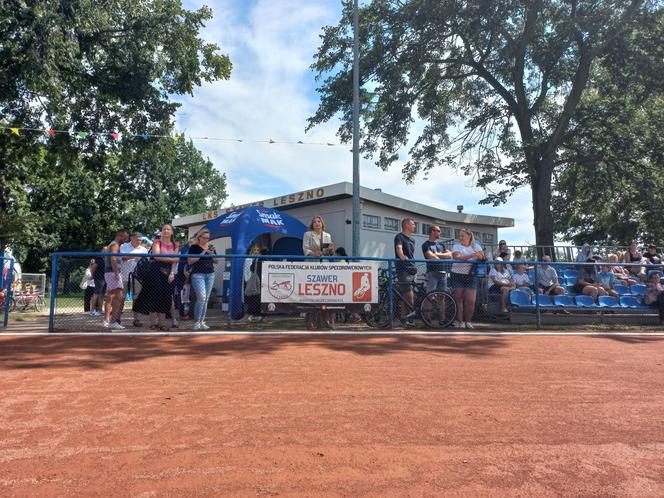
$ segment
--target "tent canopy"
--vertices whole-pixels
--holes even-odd
[[[231,246],[234,254],[244,254],[253,240],[260,235],[267,233],[280,233],[296,238],[302,239],[304,234],[308,229],[302,222],[287,214],[276,210],[262,207],[255,206],[240,209],[226,213],[207,223],[204,227],[210,231],[211,239],[231,236]]]
[[[290,243],[286,240],[280,239],[274,247],[281,254],[303,255],[301,241],[308,228],[301,222],[292,216],[276,210],[262,207],[248,207],[226,213],[207,223],[204,227],[210,231],[210,238],[215,239],[223,237],[231,237],[232,254],[246,254],[250,245],[255,238],[266,233],[282,234],[290,239]],[[244,260],[232,260],[230,278],[233,292],[229,294],[229,307],[232,318],[238,319],[243,317],[243,278]],[[299,243],[294,243],[293,239],[299,239]]]

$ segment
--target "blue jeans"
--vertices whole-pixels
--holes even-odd
[[[196,301],[194,309],[194,320],[199,322],[204,320],[209,300],[214,282],[214,273],[195,273],[191,275],[191,285],[196,295]]]

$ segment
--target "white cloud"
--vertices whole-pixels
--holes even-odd
[[[186,135],[235,139],[276,140],[277,144],[226,141],[198,140],[196,144],[228,178],[229,203],[239,204],[315,186],[352,180],[352,158],[348,146],[285,145],[279,141],[337,142],[335,135],[338,123],[332,122],[319,126],[305,135],[306,120],[316,109],[317,97],[312,91],[312,75],[309,68],[318,45],[322,26],[338,22],[340,1],[260,0],[255,2],[216,0],[210,3],[215,15],[202,34],[207,40],[217,43],[223,52],[229,54],[234,66],[231,80],[207,84],[195,91],[194,97],[183,98],[177,121],[178,129],[186,129]],[[499,235],[513,243],[534,242],[530,193],[525,190],[517,192],[507,205],[497,208],[477,205],[483,193],[472,187],[470,179],[455,171],[441,168],[430,173],[427,182],[420,179],[413,185],[405,185],[398,164],[387,172],[380,171],[372,162],[361,160],[361,185],[453,211],[462,203],[466,212],[515,218],[515,229],[502,229]],[[187,8],[199,8],[204,2],[198,0],[187,2]]]

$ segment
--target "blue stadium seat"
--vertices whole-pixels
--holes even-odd
[[[618,285],[614,285],[614,290],[620,295],[628,295],[630,294],[630,290],[628,286],[617,284]]]
[[[547,295],[539,294],[539,303],[540,307],[554,307],[555,305],[553,297]]]
[[[579,295],[574,298],[578,307],[597,307],[597,305],[591,296],[585,295]]]
[[[522,308],[533,308],[534,306],[530,300],[530,295],[525,292],[515,290],[510,292],[510,304],[517,307]]]
[[[578,273],[579,272],[575,269],[567,269],[563,271],[564,276],[569,280],[570,279],[576,280]]]
[[[613,308],[620,307],[620,305],[617,300],[617,299],[611,296],[599,296],[598,300],[599,302],[599,306],[602,307],[609,307]]]
[[[566,295],[557,295],[554,297],[554,301],[555,305],[565,307],[576,307],[576,304],[572,296]]]
[[[645,294],[645,285],[641,284],[635,284],[631,286],[630,291],[632,295],[639,296],[644,296]]]
[[[621,296],[620,297],[620,306],[626,308],[637,308],[641,307],[641,306],[636,296],[627,295],[623,295]]]

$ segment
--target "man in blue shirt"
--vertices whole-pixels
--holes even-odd
[[[429,239],[422,244],[422,251],[425,259],[434,260],[451,259],[452,255],[450,251],[445,248],[444,244],[438,241],[441,231],[440,227],[432,224],[429,228]],[[440,262],[427,263],[426,284],[427,293],[435,290],[442,291],[446,290],[446,271],[448,264]]]

